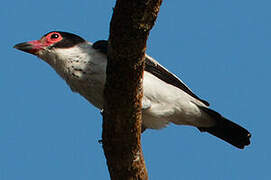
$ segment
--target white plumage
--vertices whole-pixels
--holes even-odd
[[[249,144],[250,133],[247,130],[223,117],[218,113],[208,108],[208,103],[195,95],[183,82],[152,58],[146,55],[146,65],[143,79],[143,83],[142,118],[143,128],[160,129],[167,126],[167,124],[172,123],[179,125],[188,125],[197,127],[201,131],[206,131],[222,139],[239,148],[244,148],[244,146]],[[59,75],[64,79],[74,92],[78,92],[97,108],[103,109],[103,93],[106,76],[106,72],[107,56],[106,58],[107,45],[107,41],[98,41],[93,44],[74,34],[63,32],[50,32],[42,37],[40,40],[17,44],[14,48],[36,55],[52,66]]]

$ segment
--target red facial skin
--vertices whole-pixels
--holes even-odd
[[[39,51],[58,42],[62,40],[64,38],[57,32],[52,32],[43,37],[39,40],[36,40],[22,43],[15,45],[14,48],[21,50],[25,52],[30,53],[36,55],[37,55]]]

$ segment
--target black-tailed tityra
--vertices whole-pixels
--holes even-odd
[[[145,69],[143,83],[143,90],[144,96],[142,102],[142,110],[143,128],[160,129],[167,126],[170,122],[179,125],[188,125],[196,127],[202,132],[207,132],[231,144],[236,147],[241,149],[250,144],[250,133],[242,127],[230,121],[208,107],[208,103],[197,96],[176,76],[170,72],[147,54],[145,60]],[[107,50],[107,41],[98,41],[93,44],[74,34],[63,32],[55,31],[46,34],[39,40],[21,43],[14,46],[15,48],[37,56],[42,59],[54,68],[57,73],[65,80],[70,87],[72,91],[80,93],[84,97],[91,103],[99,109],[103,109],[103,92],[106,76],[106,72],[107,58],[106,54]]]

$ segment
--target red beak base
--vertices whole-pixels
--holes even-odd
[[[15,45],[14,48],[15,48],[22,51],[32,54],[36,55],[38,51],[42,49],[42,45],[40,41],[41,40],[36,40],[27,42],[20,43]]]

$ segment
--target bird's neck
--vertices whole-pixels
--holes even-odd
[[[81,44],[70,48],[58,48],[50,50],[55,52],[43,54],[39,57],[45,61],[65,80],[72,90],[79,93],[87,99],[98,108],[102,108],[102,94],[97,94],[97,93],[102,93],[105,81],[105,77],[106,65],[107,60],[106,55],[92,48],[90,43]],[[92,90],[96,92],[85,91],[85,89]]]

